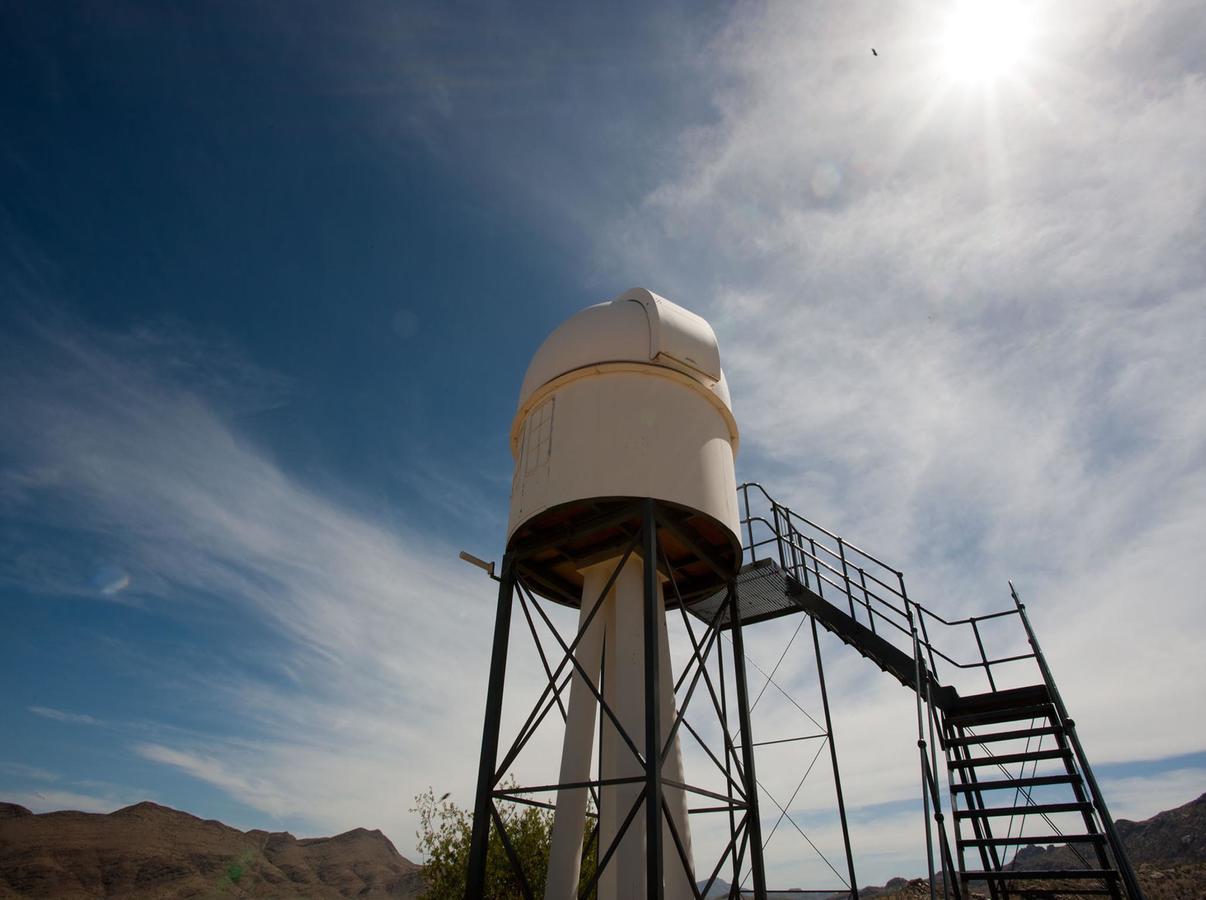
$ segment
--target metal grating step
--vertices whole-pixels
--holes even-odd
[[[1037,727],[972,735],[966,735],[944,740],[944,747],[968,747],[980,744],[1010,740],[1057,735],[1062,733],[1062,729],[1052,726]]]
[[[1044,684],[1034,684],[1020,687],[1010,688],[963,696],[952,706],[950,713],[955,716],[1009,708],[1038,705],[1051,702],[1050,692]]]
[[[1105,838],[1099,834],[1071,834],[1063,835],[1016,836],[1011,837],[962,839],[957,841],[960,847],[1019,846],[1027,845],[1044,846],[1055,844],[1064,844],[1085,843],[1104,844]]]
[[[1036,776],[989,781],[972,782],[952,785],[951,790],[956,793],[971,793],[1022,787],[1030,787],[1061,784],[1072,784],[1073,776],[1066,774],[1060,775]],[[1080,777],[1075,777],[1078,782]]]
[[[948,719],[951,724],[960,728],[1009,722],[1022,722],[1038,719],[1054,720],[1055,713],[1051,703],[1012,707],[1004,707],[1000,709],[952,714],[948,715]]]
[[[1080,880],[1089,879],[1116,880],[1119,876],[1118,871],[1111,869],[1068,869],[1022,870],[1007,869],[996,871],[966,870],[961,875],[964,881],[999,880]]]
[[[970,809],[964,810],[956,809],[954,813],[956,818],[966,819],[989,818],[993,817],[1038,815],[1071,812],[1089,812],[1092,808],[1091,804],[1086,802],[1067,802],[1061,803],[1035,804],[1019,806],[997,807],[985,809]]]
[[[952,768],[970,768],[993,765],[1006,765],[1020,762],[1024,763],[1031,762],[1058,759],[1071,759],[1071,752],[1063,749],[1052,750],[1023,752],[993,756],[986,756],[961,760],[949,760],[948,765]]]

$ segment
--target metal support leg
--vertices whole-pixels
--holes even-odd
[[[753,739],[746,679],[744,645],[735,584],[730,583],[728,590],[729,618],[731,627],[734,659],[734,671],[742,749],[742,761],[746,784],[747,814],[747,832],[755,900],[767,900],[763,856],[763,846],[758,805],[758,786],[755,771]]]
[[[491,828],[492,794],[494,787],[505,676],[514,588],[513,560],[509,553],[502,561],[491,662],[475,803],[469,863],[466,885],[466,900],[477,900],[484,895],[487,855]]]
[[[840,775],[836,748],[821,654],[816,620],[812,617],[811,624],[819,684],[821,692],[826,730],[828,734],[828,739],[836,794],[848,868],[851,900],[859,900],[859,896]]]
[[[933,861],[933,845],[932,824],[930,818],[930,777],[925,725],[923,714],[923,694],[924,688],[921,652],[917,629],[912,613],[909,613],[909,622],[913,646],[915,670],[916,702],[918,735],[917,744],[920,756],[921,782],[927,854],[927,865],[930,900],[936,900],[935,875]]]
[[[646,775],[645,808],[647,900],[663,900],[662,786],[661,767],[660,686],[658,626],[659,620],[656,517],[654,500],[648,498],[644,504],[642,543],[644,568],[643,577],[643,616],[645,695],[645,734],[644,751]]]

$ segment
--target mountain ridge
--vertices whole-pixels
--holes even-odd
[[[317,900],[356,897],[372,900],[415,900],[424,888],[420,866],[402,856],[379,829],[354,828],[336,835],[299,839],[290,833],[253,829],[246,831],[147,800],[105,814],[64,811],[35,813],[20,804],[0,802],[0,900],[23,898],[153,900],[205,898],[313,898]],[[1149,900],[1206,897],[1206,799],[1206,795],[1138,822],[1119,818],[1117,824]],[[929,896],[925,880],[894,878],[882,887],[863,887],[862,896],[886,900]],[[1077,861],[1065,845],[1028,846],[1018,854],[1030,865],[1040,862],[1044,868],[1076,867]]]
[[[414,900],[423,889],[421,867],[401,855],[381,830],[357,828],[332,836],[300,839],[289,833],[252,829],[247,831],[144,800],[107,814],[70,811],[35,813],[18,804],[0,803],[0,898],[55,898],[59,900],[89,900],[96,897],[168,900],[191,898],[312,898],[316,900],[356,897],[366,900]]]

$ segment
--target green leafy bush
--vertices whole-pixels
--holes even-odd
[[[437,799],[431,788],[416,797],[413,812],[419,815],[418,848],[425,860],[423,873],[427,884],[424,900],[461,900],[464,896],[472,832],[472,814],[444,797]],[[551,811],[526,805],[501,802],[497,805],[509,839],[522,866],[534,896],[543,897],[549,856],[553,816]],[[492,900],[516,900],[523,897],[520,879],[513,867],[496,829],[492,829],[487,856],[485,898]],[[595,870],[595,847],[592,841],[584,862],[580,884],[583,888]],[[592,819],[588,819],[588,826],[584,834],[584,848],[590,835]]]

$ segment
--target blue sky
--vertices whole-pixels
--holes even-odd
[[[412,797],[430,784],[468,802],[474,774],[493,602],[490,585],[454,558],[461,547],[494,559],[502,548],[511,464],[505,440],[524,366],[543,336],[573,311],[642,284],[714,322],[743,435],[738,477],[763,481],[785,502],[904,568],[915,596],[953,614],[1000,608],[1010,576],[1026,597],[1062,688],[1121,815],[1146,816],[1206,790],[1201,601],[1206,523],[1205,312],[1206,27],[1192,2],[1097,2],[1025,7],[1030,34],[1021,57],[998,77],[973,80],[943,64],[949,2],[892,4],[467,5],[254,3],[192,11],[147,4],[7,4],[0,15],[0,405],[1,796],[38,808],[112,809],[145,797],[238,825],[317,834],[379,826],[413,857]],[[859,809],[906,811],[915,792],[904,696],[859,659],[828,648],[848,797]],[[917,870],[917,829],[895,814],[877,817],[867,878]],[[750,652],[774,663],[785,635],[755,635]]]

